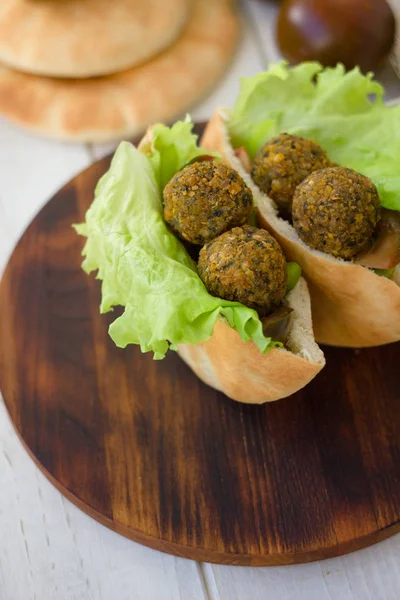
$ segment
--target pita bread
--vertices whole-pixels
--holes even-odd
[[[4,67],[0,69],[0,113],[12,121],[38,133],[67,140],[86,142],[112,141],[140,134],[149,122],[160,121],[170,122],[175,116],[180,116],[208,92],[223,74],[229,63],[235,48],[239,31],[239,20],[229,0],[193,0],[191,16],[188,26],[181,38],[167,51],[146,64],[112,76],[87,80],[58,80],[19,73]]]
[[[194,345],[179,345],[178,350],[179,355],[191,368],[199,378],[212,387],[224,393],[233,400],[254,404],[259,404],[280,399],[291,395],[309,383],[325,365],[325,359],[321,350],[315,342],[312,326],[310,300],[306,282],[302,277],[287,297],[288,304],[294,309],[291,327],[287,343],[287,349],[275,348],[263,355],[253,342],[242,342],[239,334],[222,320],[217,321],[212,337],[205,342]]]
[[[276,205],[269,197],[263,194],[243,168],[239,160],[235,157],[230,141],[227,126],[228,118],[224,109],[220,109],[213,116],[204,134],[201,145],[208,150],[220,151],[225,161],[238,171],[251,189],[256,200],[261,225],[268,229],[280,243],[288,259],[297,262],[301,267],[310,289],[315,338],[318,342],[337,346],[360,347],[376,346],[400,340],[400,276],[398,267],[393,280],[379,276],[367,268],[337,259],[327,254],[311,249],[301,241],[293,227],[286,221],[278,217]]]
[[[289,396],[305,386],[318,374],[325,364],[325,358],[322,351],[315,342],[313,333],[310,298],[307,285],[304,279],[300,278],[298,284],[286,297],[289,306],[293,308],[290,330],[285,349],[275,348],[263,355],[253,342],[244,343],[236,330],[232,329],[223,319],[217,321],[211,338],[205,342],[193,345],[183,344],[178,346],[178,353],[199,378],[208,385],[224,393],[233,400],[254,404],[260,404]],[[143,153],[150,152],[153,126],[150,124],[138,147]]]
[[[52,77],[88,77],[109,74],[130,68],[147,60],[173,43],[180,33],[188,18],[189,0],[134,0],[2,0],[0,4],[0,61],[18,70]]]

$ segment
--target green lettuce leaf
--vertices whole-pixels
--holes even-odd
[[[153,128],[151,143],[144,146],[142,150],[148,157],[154,170],[160,190],[163,190],[165,186],[177,171],[181,169],[187,164],[197,157],[204,155],[204,151],[197,146],[197,136],[192,133],[193,124],[188,116],[184,121],[178,121],[170,128],[162,124],[157,125]],[[211,155],[218,158],[220,154],[212,153]]]
[[[243,341],[253,340],[262,352],[280,344],[263,335],[261,322],[256,312],[236,302],[229,302],[209,295],[197,273],[196,266],[181,243],[168,229],[163,219],[162,188],[172,175],[201,152],[196,145],[196,137],[191,134],[192,125],[188,121],[174,125],[171,129],[161,126],[155,127],[153,144],[140,151],[127,142],[122,142],[116,151],[109,170],[100,180],[95,192],[95,198],[86,215],[86,223],[76,226],[77,232],[87,237],[83,253],[85,257],[83,267],[87,273],[98,270],[97,277],[102,280],[101,312],[106,312],[118,305],[125,307],[122,315],[110,325],[110,335],[118,346],[123,347],[129,344],[139,344],[143,352],[153,351],[155,359],[163,358],[169,348],[175,350],[179,343],[198,343],[211,337],[216,320],[221,315],[240,335]]]
[[[287,262],[286,266],[287,274],[286,294],[293,290],[297,284],[299,279],[301,275],[301,267],[295,262]]]
[[[374,268],[373,270],[377,275],[388,278],[389,279],[393,279],[395,268],[394,266],[393,268],[389,269],[382,269]]]
[[[292,68],[282,62],[271,66],[268,71],[243,80],[237,101],[230,115],[230,133],[234,147],[245,146],[252,158],[268,139],[284,132],[300,135],[318,142],[327,153],[331,160],[341,165],[349,167],[371,178],[378,188],[382,206],[400,211],[400,105],[388,107],[383,103],[383,87],[372,78],[372,74],[364,75],[356,68],[347,72],[341,64],[333,68],[323,68],[319,63],[306,62]]]

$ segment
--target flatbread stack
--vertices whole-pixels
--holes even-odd
[[[223,74],[231,59],[239,36],[239,21],[231,0],[84,0],[3,0],[0,4],[0,113],[16,123],[41,134],[67,140],[86,142],[111,141],[140,134],[150,121],[171,121],[189,109],[211,89]]]

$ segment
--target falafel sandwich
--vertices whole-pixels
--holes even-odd
[[[242,81],[241,91],[232,110],[218,109],[203,135],[203,148],[220,152],[225,163],[236,169],[252,191],[257,210],[258,224],[272,233],[283,249],[287,258],[299,264],[309,285],[315,336],[318,342],[339,346],[359,347],[374,346],[400,340],[400,106],[386,106],[383,101],[383,88],[370,75],[364,76],[357,68],[346,73],[342,65],[325,69],[318,63],[303,63],[290,69],[284,62],[272,66],[267,72]]]
[[[271,234],[252,225],[254,210],[252,191],[235,169],[222,163],[218,155],[205,155],[192,132],[192,124],[188,120],[176,123],[171,129],[161,124],[151,127],[137,149],[124,141],[116,151],[109,170],[98,183],[94,200],[86,215],[86,222],[75,227],[86,239],[83,268],[88,272],[95,271],[102,282],[101,312],[109,311],[116,305],[124,307],[124,313],[110,325],[110,335],[118,347],[137,343],[143,352],[153,351],[155,359],[162,359],[169,350],[176,350],[203,381],[239,402],[260,403],[279,399],[292,394],[307,384],[324,366],[326,360],[314,340],[308,289],[297,264],[287,262],[283,250]]]

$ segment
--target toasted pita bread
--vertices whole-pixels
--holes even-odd
[[[287,295],[288,304],[294,309],[291,327],[287,343],[287,349],[275,348],[263,355],[253,342],[242,342],[238,333],[222,320],[217,321],[212,337],[205,342],[194,345],[181,345],[177,348],[179,354],[201,380],[212,387],[224,393],[233,400],[254,404],[260,404],[281,399],[294,393],[309,383],[325,365],[324,355],[314,340],[311,316],[310,298],[305,280],[301,277],[295,289]]]
[[[147,60],[174,42],[188,19],[189,11],[189,0],[138,0],[3,0],[0,4],[0,61],[9,66],[25,72],[54,77],[89,77],[114,73],[130,68]]]
[[[318,342],[337,346],[360,347],[376,346],[400,340],[400,270],[398,266],[393,281],[377,275],[370,269],[334,258],[327,254],[310,248],[301,241],[293,227],[286,221],[278,217],[276,204],[257,187],[235,156],[230,141],[227,127],[228,119],[225,109],[219,109],[212,118],[203,136],[202,145],[207,150],[219,151],[223,156],[225,161],[238,171],[251,189],[256,200],[261,225],[268,229],[280,243],[288,259],[297,262],[301,267],[310,289],[315,338]]]
[[[229,0],[193,0],[191,15],[188,25],[180,39],[167,51],[146,64],[113,76],[84,80],[58,80],[19,73],[4,67],[0,69],[0,113],[12,121],[38,133],[67,140],[86,142],[112,141],[140,134],[149,122],[160,121],[168,122],[183,113],[207,93],[223,74],[231,59],[238,39],[239,20]]]

